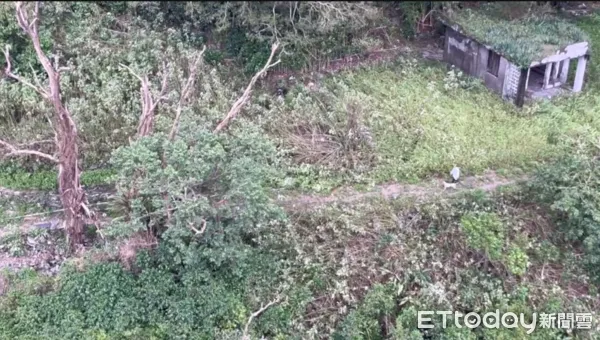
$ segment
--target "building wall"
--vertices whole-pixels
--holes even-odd
[[[505,80],[514,80],[512,64],[503,57],[501,57],[497,77],[487,71],[487,63],[490,50],[485,46],[480,44],[476,41],[465,36],[448,26],[446,30],[444,56],[445,61],[457,67],[467,74],[482,79],[486,87],[505,97]],[[511,84],[507,89],[512,95],[513,87]],[[516,70],[518,75],[521,70]],[[518,78],[516,82],[518,85]],[[516,89],[514,93],[516,96]]]
[[[475,41],[464,36],[450,28],[447,28],[445,49],[444,52],[444,60],[460,69],[465,73],[473,76],[477,76],[478,68],[478,54],[479,44]]]
[[[509,62],[506,68],[505,73],[504,85],[503,86],[502,95],[504,99],[515,100],[517,96],[518,90],[521,74],[521,69],[514,64]]]

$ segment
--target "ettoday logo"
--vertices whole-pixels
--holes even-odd
[[[472,329],[482,326],[485,328],[513,328],[522,327],[526,329],[526,333],[530,334],[535,330],[538,325],[538,318],[540,328],[558,328],[569,329],[573,328],[586,329],[590,329],[592,324],[592,313],[554,313],[550,314],[542,313],[532,313],[531,317],[526,317],[522,312],[518,315],[512,312],[502,313],[498,309],[493,312],[489,312],[482,315],[474,312],[464,314],[459,312],[445,311],[418,311],[418,328],[423,329],[430,329],[435,327],[433,320],[434,314],[442,317],[442,328],[446,328],[448,323],[448,316],[452,316],[454,325],[458,328],[466,327]]]

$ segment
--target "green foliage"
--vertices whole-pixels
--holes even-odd
[[[252,75],[259,71],[259,70],[263,68],[267,61],[271,51],[269,43],[258,41],[260,40],[251,39],[241,47],[239,52],[239,56],[241,56],[244,67],[244,72],[248,75]]]
[[[597,268],[600,263],[600,209],[600,197],[598,193],[600,186],[600,169],[597,159],[583,154],[562,158],[558,163],[540,168],[536,175],[535,179],[531,184],[531,189],[536,199],[547,204],[554,213],[557,223],[567,239],[579,242],[585,251],[584,259],[591,273],[596,279],[600,279],[600,272]]]
[[[528,261],[529,258],[526,252],[515,242],[509,242],[506,224],[495,213],[481,212],[477,211],[473,213],[467,213],[461,217],[461,227],[467,238],[467,242],[470,247],[484,252],[491,261],[500,261],[505,264],[509,272],[515,275],[520,276],[524,275],[529,264]]]
[[[396,65],[365,68],[341,74],[325,82],[317,89],[294,90],[286,96],[286,106],[276,108],[266,121],[268,131],[276,137],[288,155],[292,156],[298,165],[305,164],[315,176],[317,183],[311,181],[310,186],[330,186],[329,182],[338,182],[341,176],[346,183],[380,183],[390,181],[415,181],[434,174],[446,174],[456,163],[474,175],[490,168],[505,167],[532,168],[533,162],[549,159],[566,150],[562,148],[565,135],[591,133],[600,130],[600,121],[594,118],[594,97],[568,99],[552,107],[552,111],[546,113],[547,106],[530,106],[531,114],[518,113],[511,105],[478,84],[467,84],[446,90],[447,76],[445,69],[406,59]],[[348,133],[352,109],[359,113],[357,121],[365,135]],[[557,135],[558,142],[550,143],[549,134]]]
[[[18,26],[16,18],[16,12],[13,4],[9,3],[3,3],[0,7],[0,45],[3,50],[6,45],[10,46],[11,63],[14,67],[12,71],[18,74],[23,74],[32,75],[33,72],[39,74],[43,72],[42,66],[37,59],[34,49],[29,40],[22,34],[21,30]],[[51,35],[44,26],[40,30],[40,42],[43,49],[48,50],[51,46]]]
[[[395,321],[395,327],[393,335],[394,339],[421,340],[423,339],[423,335],[418,329],[417,319],[418,315],[415,306],[410,306],[410,307],[402,309]]]
[[[467,90],[475,88],[481,82],[479,79],[467,76],[462,73],[462,71],[455,69],[454,65],[452,65],[451,70],[447,72],[447,76],[444,79],[444,89],[447,91],[452,91],[459,88],[465,89]]]
[[[228,56],[236,59],[242,66],[246,73],[251,73],[260,68],[268,56],[270,43],[276,38],[284,45],[286,52],[282,59],[282,65],[288,68],[297,69],[307,66],[313,62],[327,58],[336,58],[345,53],[351,53],[357,49],[347,35],[358,34],[366,27],[372,27],[386,19],[378,6],[365,2],[355,5],[340,3],[331,4],[317,3],[254,2],[210,3],[162,3],[142,2],[131,6],[133,14],[143,19],[152,29],[161,30],[168,28],[180,31],[183,41],[197,47],[200,37],[210,36],[223,47]]]
[[[589,37],[591,46],[594,47],[600,46],[600,14],[594,13],[582,18],[578,18],[577,22],[577,26],[581,28]],[[587,64],[586,81],[586,87],[591,88],[597,89],[600,84],[600,70],[599,66],[597,62],[591,62]]]
[[[516,275],[521,276],[525,274],[528,266],[528,256],[519,246],[511,245],[509,249],[505,259],[505,263],[508,269],[512,274]]]
[[[125,202],[127,221],[117,221],[107,232],[117,236],[126,236],[141,230],[151,230],[162,235],[164,242],[173,245],[173,258],[184,263],[191,263],[207,261],[217,268],[236,263],[249,256],[249,243],[257,242],[258,233],[269,225],[275,224],[283,217],[281,209],[270,202],[265,180],[276,175],[270,164],[274,164],[276,152],[273,146],[261,136],[259,131],[248,126],[242,130],[233,129],[232,136],[216,135],[207,130],[183,123],[180,137],[171,143],[161,134],[137,140],[130,146],[120,148],[115,151],[112,162],[117,172],[117,186],[119,194],[125,198],[132,189],[139,193],[134,199]],[[191,227],[204,230],[201,237],[195,236]],[[167,219],[167,208],[173,211]]]
[[[0,168],[0,186],[3,187],[16,190],[23,190],[23,189],[51,191],[57,189],[58,185],[57,180],[57,170],[39,170],[31,172],[25,170],[20,167],[13,165],[7,165]],[[81,176],[81,184],[89,187],[112,183],[110,178],[114,175],[114,171],[110,169],[99,169],[95,170],[84,171]]]
[[[521,330],[476,330],[452,328],[424,333],[416,329],[416,311],[437,308],[476,312],[497,308],[529,313],[539,306],[554,310],[594,310],[595,291],[570,249],[548,221],[544,209],[523,205],[520,190],[488,196],[483,192],[408,208],[402,203],[342,205],[329,210],[292,216],[287,225],[282,210],[271,201],[269,187],[283,182],[287,188],[326,190],[345,182],[372,183],[393,179],[412,180],[448,171],[453,163],[474,174],[498,166],[524,166],[571,151],[572,145],[600,137],[595,92],[552,103],[536,104],[519,113],[473,81],[454,72],[404,59],[396,65],[346,72],[311,89],[297,88],[288,95],[284,104],[272,103],[266,94],[247,105],[225,134],[215,135],[211,131],[238,95],[217,69],[225,56],[239,60],[250,74],[263,64],[274,36],[285,43],[284,66],[304,67],[324,57],[357,51],[354,44],[380,13],[372,4],[274,3],[119,3],[48,3],[44,8],[48,25],[54,27],[55,46],[71,70],[63,75],[65,97],[79,124],[85,165],[101,165],[112,152],[112,170],[84,171],[82,181],[85,186],[108,181],[117,183],[122,213],[106,231],[108,244],[147,230],[160,237],[158,250],[140,253],[130,272],[113,263],[93,265],[81,272],[67,267],[56,280],[32,275],[32,271],[8,276],[12,289],[0,298],[0,338],[28,338],[165,339],[170,338],[239,339],[250,314],[283,290],[286,298],[252,320],[251,335],[277,339],[306,338],[308,333],[347,339],[424,339],[526,338]],[[550,170],[538,180],[534,192],[556,212],[556,222],[577,248],[583,246],[591,273],[597,266],[595,160],[584,158],[581,164]],[[46,105],[25,87],[2,81],[0,92],[10,102],[2,107],[7,122],[0,133],[20,143],[51,137],[45,121]],[[171,71],[166,98],[158,108],[154,136],[127,141],[134,133],[140,111],[138,80],[117,65],[123,62],[158,86],[163,60]],[[173,142],[167,139],[190,58],[204,42],[208,31],[216,41],[204,56],[190,104],[183,108],[179,135]],[[34,175],[14,166],[0,173],[0,186],[54,189],[56,174],[45,167],[29,165]],[[506,278],[506,271],[479,267],[481,256],[472,257],[472,249],[480,250],[517,277]],[[27,248],[12,247],[25,239],[18,234],[0,242],[1,250],[27,255]],[[2,223],[31,207],[6,206],[0,213]],[[538,340],[565,337],[559,330],[536,333]],[[137,191],[134,200],[125,197],[133,189]],[[571,289],[588,286],[591,293]],[[590,144],[582,152],[596,151]],[[530,243],[519,240],[527,233]],[[288,171],[284,181],[279,170]],[[586,24],[593,32],[593,19]]]
[[[268,289],[261,289],[260,284],[274,286],[280,263],[270,257],[265,257],[255,253],[251,261],[246,263],[251,269],[238,280],[233,280],[225,275],[212,273],[210,268],[198,265],[188,266],[176,264],[167,248],[162,247],[153,255],[141,253],[137,263],[137,274],[126,271],[118,264],[112,263],[94,265],[79,273],[72,268],[65,269],[54,285],[48,285],[48,279],[41,280],[30,276],[12,278],[15,289],[0,299],[0,337],[5,338],[43,338],[50,339],[109,338],[162,339],[186,337],[209,339],[221,330],[242,329],[254,307],[253,298],[268,299]],[[289,334],[289,322],[300,309],[302,304],[292,307],[278,306],[255,319],[253,325],[259,330],[255,335],[276,334]],[[292,292],[289,299],[304,299],[301,291]]]
[[[397,8],[401,11],[402,15],[402,32],[405,37],[410,38],[415,38],[417,34],[417,23],[426,13],[427,2],[406,1],[402,1],[397,3]]]
[[[554,53],[558,49],[563,48],[570,44],[589,40],[586,34],[576,26],[565,21],[553,17],[529,16],[512,20],[498,16],[499,7],[507,5],[495,3],[490,3],[477,10],[467,9],[452,12],[449,17],[451,22],[458,24],[468,35],[473,37],[482,43],[490,45],[497,51],[522,67],[526,67],[534,61],[540,60],[549,53]]]
[[[278,140],[281,144],[282,148],[299,166],[295,171],[297,175],[306,175],[315,171],[320,177],[325,177],[328,171],[335,171],[339,174],[347,174],[358,177],[365,174],[373,165],[375,145],[372,134],[366,120],[373,106],[369,98],[357,91],[352,90],[348,85],[334,78],[329,84],[328,88],[315,93],[308,93],[299,88],[289,95],[290,99],[285,105],[277,105],[268,118],[266,127]],[[318,165],[311,169],[309,164]]]
[[[351,339],[355,340],[366,339],[385,339],[384,334],[381,334],[382,327],[385,327],[383,323],[388,324],[392,322],[396,307],[396,293],[398,289],[395,285],[389,284],[387,285],[375,285],[365,297],[360,306],[355,310],[350,312],[342,324],[338,333],[333,336],[334,339]]]
[[[205,51],[204,58],[205,62],[209,64],[214,66],[220,63],[223,59],[223,53],[218,50],[208,49]]]
[[[501,258],[505,240],[506,234],[505,226],[498,216],[492,213],[477,213],[473,214],[467,214],[461,218],[461,226],[467,237],[467,241],[471,247],[483,251],[492,260],[498,260]]]
[[[351,206],[342,205],[314,213],[293,215],[287,228],[275,223],[258,228],[245,224],[256,235],[242,240],[236,237],[236,221],[223,223],[227,238],[220,239],[210,232],[210,224],[202,236],[169,222],[157,250],[150,255],[142,251],[129,272],[114,264],[94,265],[81,272],[66,269],[56,281],[49,284],[28,284],[32,287],[40,286],[41,295],[28,292],[11,293],[0,299],[0,337],[85,338],[95,336],[109,338],[171,338],[176,337],[238,339],[250,314],[272,298],[276,291],[285,290],[287,299],[271,307],[252,322],[252,336],[275,338],[303,338],[315,334],[343,339],[474,339],[478,337],[497,339],[525,338],[523,329],[477,330],[436,327],[433,331],[422,332],[416,328],[416,311],[421,310],[446,310],[487,312],[495,310],[531,313],[535,307],[548,312],[564,310],[593,311],[593,295],[565,290],[588,281],[579,270],[579,263],[531,257],[534,273],[539,273],[543,264],[548,272],[552,268],[559,268],[541,282],[536,275],[521,275],[518,285],[507,283],[504,272],[485,272],[473,263],[472,252],[465,249],[459,227],[463,216],[472,216],[491,225],[500,221],[510,222],[510,233],[519,234],[531,228],[527,221],[542,223],[544,210],[528,207],[523,211],[522,191],[514,190],[488,196],[484,194],[460,197],[450,202],[442,201],[409,207],[381,202]],[[527,263],[521,260],[527,249],[517,236],[506,249],[507,258],[514,258],[514,274]],[[222,159],[213,155],[215,146],[207,141],[208,132],[190,134],[208,146],[197,153],[207,158]],[[537,330],[532,339],[557,339],[566,334],[560,330]],[[136,154],[155,144],[147,138],[134,143]],[[212,136],[210,140],[234,146],[227,136]],[[532,233],[532,244],[538,244],[544,233]],[[28,287],[11,278],[14,288]],[[194,164],[195,155],[181,153]],[[171,219],[183,220],[182,214],[175,212]],[[260,145],[255,136],[247,138]],[[186,204],[179,202],[176,207],[183,209]],[[152,157],[140,156],[152,163]],[[501,258],[508,268],[510,261]],[[169,230],[178,232],[167,237]]]

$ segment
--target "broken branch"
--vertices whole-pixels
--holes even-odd
[[[17,145],[20,147],[27,146],[37,145],[42,144],[55,142],[55,140],[53,139],[47,139],[45,140],[37,141],[26,143],[21,144]]]
[[[253,76],[249,84],[240,98],[235,102],[230,110],[226,116],[218,125],[213,132],[216,133],[225,128],[232,119],[234,119],[241,110],[243,106],[247,103],[250,98],[252,90],[257,80],[261,77],[266,73],[268,69],[278,64],[282,60],[278,60],[271,64],[273,58],[275,53],[279,46],[279,42],[275,42],[272,46],[270,55],[264,67]]]
[[[53,156],[37,151],[34,150],[18,149],[12,145],[8,143],[1,140],[0,141],[0,145],[1,145],[8,149],[9,151],[8,153],[3,156],[6,157],[21,155],[33,155],[50,160],[58,164],[59,160]]]
[[[12,65],[10,61],[9,48],[10,50],[9,45],[6,45],[5,48],[4,52],[6,63],[6,67],[4,72],[8,77],[12,78],[25,85],[31,88],[39,94],[46,98],[48,98],[48,94],[42,87],[38,86],[36,86],[20,77],[13,73],[12,72]]]
[[[150,87],[150,83],[147,76],[142,77],[134,72],[131,68],[123,64],[119,64],[126,69],[141,82],[140,93],[142,108],[142,112],[139,121],[137,137],[146,136],[151,134],[153,129],[154,113],[155,109],[163,98],[167,88],[168,75],[167,71],[166,62],[163,62],[163,75],[159,94],[155,97],[153,97]]]
[[[281,301],[281,296],[277,296],[277,297],[266,305],[264,307],[261,303],[261,308],[257,311],[251,314],[245,326],[243,333],[242,339],[245,340],[250,339],[249,335],[249,331],[250,325],[254,318],[258,317],[261,314],[266,310],[273,305]]]
[[[193,89],[196,78],[197,69],[201,61],[202,61],[203,55],[206,49],[206,46],[204,46],[200,53],[196,57],[190,67],[188,79],[186,81],[181,92],[180,99],[178,103],[175,119],[171,130],[169,136],[169,140],[173,140],[177,132],[179,124],[182,108],[191,92],[192,88]]]
[[[202,228],[199,230],[194,227],[192,223],[189,223],[189,228],[193,231],[194,231],[197,236],[202,235],[204,232],[206,228],[206,224],[207,224],[206,220],[202,219]]]

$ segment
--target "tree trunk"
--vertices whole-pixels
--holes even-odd
[[[64,210],[65,224],[66,230],[68,234],[70,244],[72,249],[83,243],[83,230],[85,217],[85,212],[84,208],[86,202],[85,193],[80,184],[80,171],[78,161],[77,131],[69,116],[61,113],[59,125],[61,125],[59,129],[59,166],[58,181],[60,198]]]

